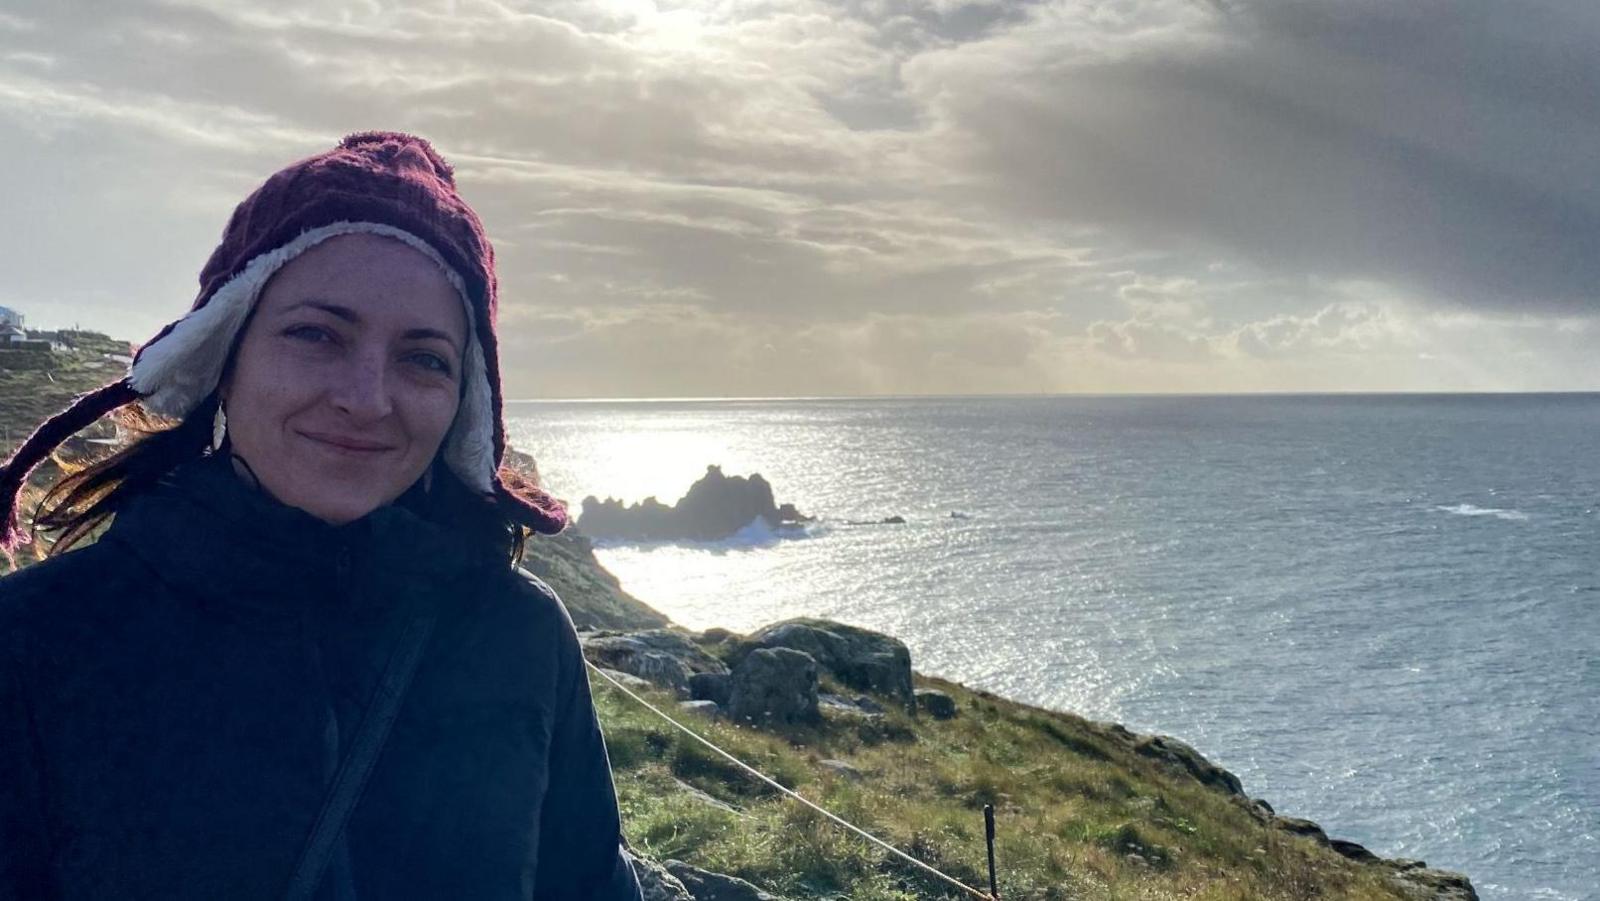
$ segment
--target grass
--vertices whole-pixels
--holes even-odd
[[[827,809],[975,888],[987,887],[982,806],[995,804],[998,824],[997,854],[1001,896],[1008,899],[1206,899],[1210,901],[1405,898],[1379,868],[1355,864],[1314,843],[1267,828],[1227,795],[1137,754],[1113,733],[1090,721],[974,693],[953,683],[918,677],[919,687],[937,687],[957,699],[961,716],[946,722],[889,712],[879,727],[833,721],[782,736],[685,712],[682,720],[710,740]],[[767,891],[795,898],[951,899],[969,896],[868,843],[740,772],[597,678],[592,685],[612,760],[626,834],[634,846],[657,860],[673,858],[750,880]],[[863,772],[859,782],[820,767],[822,759],[842,759]],[[645,692],[662,709],[677,709],[670,694]]]

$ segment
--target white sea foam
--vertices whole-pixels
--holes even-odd
[[[819,537],[830,531],[824,523],[816,522],[799,524],[787,523],[774,527],[758,516],[728,537],[714,540],[672,539],[634,539],[616,538],[594,539],[593,544],[598,548],[631,547],[645,549],[670,546],[713,551],[752,549],[773,546],[781,541]]]
[[[1464,503],[1451,506],[1435,506],[1436,510],[1457,515],[1476,517],[1488,516],[1509,521],[1524,521],[1530,518],[1528,514],[1514,509],[1489,508]]]

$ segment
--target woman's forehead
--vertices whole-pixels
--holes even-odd
[[[287,313],[312,307],[357,324],[403,328],[421,327],[434,328],[463,340],[466,333],[465,308],[459,293],[437,264],[421,252],[397,240],[371,234],[348,234],[329,238],[289,261],[269,282],[260,301],[267,312]]]

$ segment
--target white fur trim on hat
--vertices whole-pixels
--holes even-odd
[[[484,495],[492,492],[495,473],[492,396],[485,359],[476,331],[476,316],[461,277],[430,244],[409,232],[381,223],[344,221],[309,229],[289,242],[252,258],[241,271],[217,290],[206,304],[182,317],[167,334],[144,346],[128,368],[132,387],[143,396],[142,405],[156,414],[181,419],[217,388],[230,347],[268,280],[290,260],[325,240],[342,234],[369,233],[397,239],[425,254],[438,265],[461,297],[466,314],[468,337],[462,376],[468,380],[460,407],[444,442],[444,461],[466,485]]]

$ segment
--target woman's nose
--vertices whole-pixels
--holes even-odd
[[[386,416],[394,409],[384,359],[376,354],[352,354],[349,358],[350,365],[343,367],[330,395],[333,404],[343,412],[359,421],[376,420]]]

